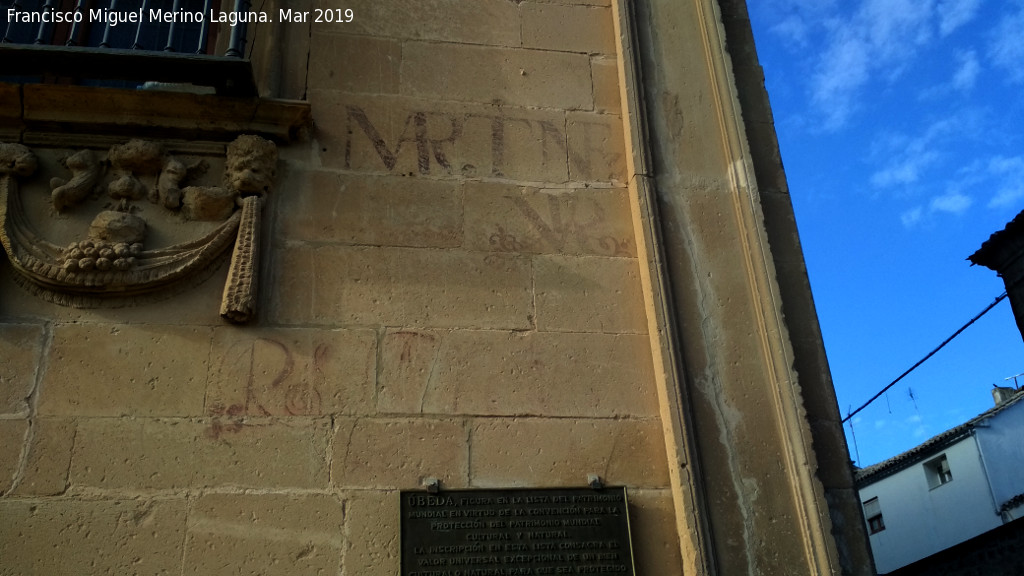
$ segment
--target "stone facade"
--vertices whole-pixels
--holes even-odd
[[[44,200],[62,159],[88,148],[101,158],[133,136],[161,143],[187,166],[206,160],[211,169],[194,177],[194,187],[218,187],[230,142],[243,133],[257,133],[277,143],[276,172],[245,250],[260,257],[256,267],[224,263],[162,298],[100,302],[43,298],[20,283],[12,259],[0,266],[0,574],[395,574],[399,571],[398,492],[437,477],[443,489],[586,486],[589,473],[628,488],[637,574],[870,574],[870,560],[773,134],[742,3],[575,0],[565,2],[324,0],[315,7],[354,9],[351,23],[278,23],[260,30],[254,55],[265,100],[254,104],[210,96],[118,95],[116,90],[0,86],[0,100],[17,103],[22,115],[0,116],[0,133],[40,156],[43,169],[11,186],[11,193]],[[36,206],[26,210],[40,233],[72,238],[92,218]],[[222,296],[238,275],[258,288],[238,326],[220,318]],[[172,245],[181,227],[205,225],[180,217],[160,219],[155,238]],[[132,212],[146,216],[161,207],[142,198]],[[290,124],[296,108],[308,111],[311,123]],[[95,107],[71,109],[72,98],[94,98]],[[157,172],[139,178],[145,188],[160,181]],[[109,200],[90,195],[85,203],[97,208]]]

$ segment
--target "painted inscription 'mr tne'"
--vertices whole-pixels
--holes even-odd
[[[323,133],[321,137],[325,152],[337,152],[332,147],[341,146],[343,154],[324,154],[324,162],[333,167],[356,171],[393,173],[442,177],[453,175],[468,177],[502,178],[533,182],[607,182],[624,180],[622,132],[620,117],[600,114],[521,111],[521,116],[508,115],[499,107],[493,112],[453,112],[387,109],[382,106],[344,104],[339,111],[344,117],[344,132],[340,134]]]

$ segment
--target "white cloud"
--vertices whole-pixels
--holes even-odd
[[[989,208],[1024,208],[1021,205],[1021,199],[1024,198],[1024,183],[1019,182],[1009,184],[999,189],[996,193],[994,197],[989,203]]]
[[[995,181],[995,193],[988,205],[991,209],[1010,208],[1017,209],[1022,208],[1021,201],[1024,197],[1024,157],[1019,156],[1010,158],[999,156],[990,160],[987,167],[988,173]]]
[[[912,228],[932,218],[939,213],[958,216],[966,212],[973,204],[973,199],[965,194],[952,188],[944,194],[934,198],[928,203],[927,207],[919,205],[903,212],[900,216],[901,222],[905,228]]]
[[[844,125],[854,109],[854,95],[869,79],[870,48],[864,40],[850,33],[840,33],[833,41],[823,60],[824,64],[812,80],[812,102],[825,114],[825,128],[836,129]]]
[[[907,211],[906,211],[900,216],[902,224],[907,228],[911,228],[921,221],[923,214],[923,208],[919,206]]]
[[[975,198],[983,194],[988,197],[987,207],[996,210],[1012,209],[1014,214],[1024,208],[1024,156],[995,156],[985,159],[977,159],[955,171],[955,176],[947,180],[945,193],[934,198],[928,203],[903,212],[900,217],[903,224],[909,228],[938,213],[953,215],[961,215],[973,206]],[[972,195],[965,191],[974,191]]]
[[[943,158],[941,151],[946,140],[953,136],[962,135],[966,126],[973,124],[969,111],[959,115],[938,120],[927,126],[921,135],[912,138],[904,135],[891,135],[877,146],[874,155],[886,159],[882,168],[872,174],[870,180],[873,185],[880,188],[889,188],[913,184],[919,181],[924,173]]]
[[[934,198],[930,203],[929,208],[931,212],[944,212],[949,214],[958,215],[963,213],[970,207],[973,202],[971,198],[959,192],[952,190],[941,196]]]
[[[871,158],[880,168],[871,175],[870,182],[876,189],[905,198],[915,198],[914,204],[900,213],[900,220],[905,227],[910,228],[928,222],[939,216],[960,216],[968,212],[982,195],[991,198],[986,192],[996,190],[1004,192],[988,203],[990,207],[1012,203],[1024,197],[1024,156],[1011,158],[999,157],[983,160],[964,153],[965,142],[984,135],[984,112],[970,108],[966,108],[931,123],[917,136],[895,133],[878,138],[871,151]]]
[[[866,103],[867,90],[876,90],[876,82],[891,83],[903,78],[917,64],[923,52],[938,46],[938,41],[977,19],[982,0],[860,0],[842,3],[807,0],[765,0],[771,7],[763,8],[774,13],[772,31],[786,41],[796,57],[806,59],[809,98],[821,129],[831,131],[844,128]],[[1019,22],[1004,24],[1006,31],[993,41],[989,53],[1002,55],[997,60],[1021,69],[1020,76],[1024,79],[1024,34],[1024,10]],[[975,86],[985,60],[972,50],[959,54],[950,84],[942,87],[966,91]],[[815,52],[807,49],[815,46],[823,47]],[[1014,0],[1015,5],[1024,5],[1020,0]]]
[[[988,169],[992,174],[1003,175],[1020,175],[1024,170],[1024,157],[1019,156],[1010,158],[998,156],[991,159],[988,163]]]
[[[806,46],[808,43],[809,32],[808,25],[805,19],[798,15],[792,15],[782,19],[778,23],[771,27],[771,31],[775,34],[783,38],[786,43],[793,44],[802,47]]]
[[[805,48],[816,23],[823,18],[829,17],[835,10],[836,0],[763,0],[750,6],[751,12],[756,12],[758,17],[774,23],[769,26],[769,30],[781,38],[784,45],[791,49],[801,49]]]
[[[932,0],[866,0],[858,14],[856,25],[866,32],[867,37],[876,53],[884,59],[907,56],[913,45],[922,45],[931,39],[931,20],[933,5]]]
[[[988,53],[993,63],[1006,71],[1010,80],[1015,83],[1024,82],[1024,36],[1021,32],[1024,27],[1024,6],[1019,1],[1016,11],[1004,16],[994,29],[990,40]]]
[[[966,91],[973,88],[980,72],[980,65],[975,51],[968,51],[957,55],[958,67],[953,76],[952,85],[955,89],[962,91]]]
[[[830,11],[834,9],[839,0],[788,0],[787,3],[791,6],[806,12],[813,13],[817,12]]]
[[[942,36],[947,36],[974,18],[980,5],[980,0],[939,0],[937,7],[939,22],[939,31]]]
[[[918,149],[909,151],[896,161],[883,169],[874,173],[871,177],[871,183],[877,187],[890,187],[913,184],[918,181],[921,175],[927,168],[938,160],[939,155],[936,151]]]
[[[919,94],[919,99],[933,106],[938,103],[944,103],[949,101],[953,91],[957,91],[966,95],[974,89],[983,70],[983,64],[976,50],[968,49],[956,52],[947,64],[953,68],[948,81],[924,88]]]
[[[819,21],[825,30],[825,49],[817,60],[816,71],[810,80],[811,101],[824,117],[824,128],[832,130],[842,128],[857,109],[857,98],[875,74],[882,73],[889,79],[898,78],[921,46],[933,39],[934,0],[864,0],[853,15],[838,15]]]

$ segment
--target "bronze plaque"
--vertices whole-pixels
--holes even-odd
[[[422,491],[401,493],[401,530],[402,576],[489,576],[609,574],[620,576],[634,576],[626,493],[625,488],[598,489],[529,489],[445,491],[434,494]]]

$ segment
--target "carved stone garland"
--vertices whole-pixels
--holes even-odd
[[[277,160],[276,145],[256,136],[241,136],[228,146],[223,183],[221,187],[180,186],[187,179],[200,176],[207,168],[204,161],[188,165],[153,142],[135,140],[111,148],[103,162],[89,149],[70,155],[63,162],[73,176],[68,180],[55,178],[50,181],[52,208],[58,213],[74,209],[95,192],[104,192],[118,204],[115,209],[101,211],[93,220],[86,239],[61,247],[44,239],[29,222],[17,182],[31,177],[39,167],[35,154],[23,144],[0,144],[0,239],[14,269],[17,282],[34,293],[59,305],[77,307],[124,306],[144,296],[173,292],[203,279],[221,262],[231,244],[235,244],[219,313],[233,323],[250,321],[256,309],[259,234],[262,197],[270,191]],[[147,222],[133,212],[133,202],[144,200],[183,215],[187,220],[224,221],[199,239],[157,249],[145,249]],[[101,183],[108,169],[112,177],[104,187]],[[156,184],[149,189],[139,177]]]

